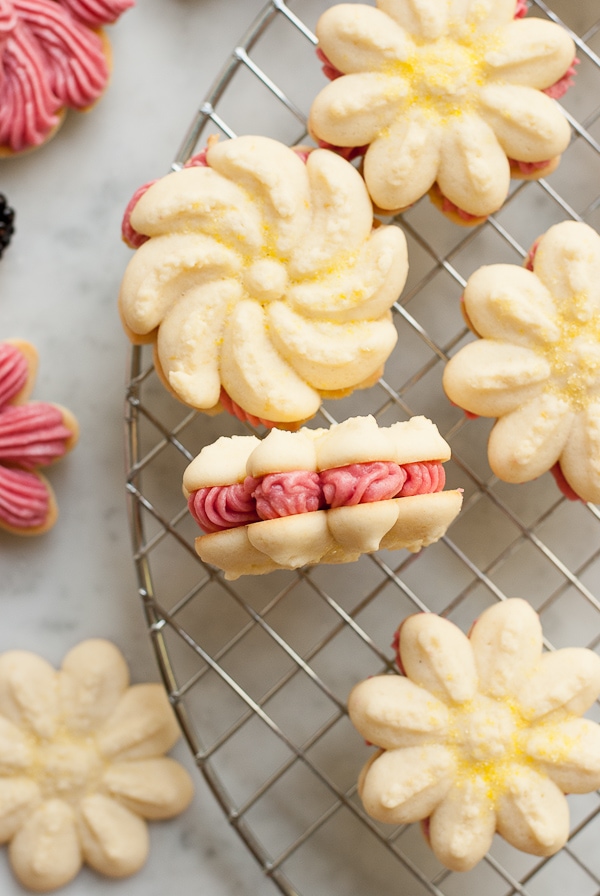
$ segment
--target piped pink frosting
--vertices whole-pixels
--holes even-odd
[[[61,6],[68,10],[73,17],[88,26],[93,28],[114,22],[128,9],[134,5],[135,0],[58,0]]]
[[[0,144],[15,152],[41,145],[59,123],[61,110],[68,108],[81,110],[95,102],[105,89],[109,76],[109,68],[102,38],[94,29],[110,21],[131,4],[131,0],[95,0],[0,0]],[[91,23],[80,17],[92,18]],[[69,7],[77,9],[76,16]]]
[[[16,343],[2,342],[0,346],[0,526],[22,531],[42,529],[46,526],[53,505],[52,494],[47,483],[36,469],[52,463],[61,457],[71,448],[77,435],[65,423],[65,412],[59,406],[44,402],[32,402],[18,403],[19,395],[27,385],[31,375],[27,358]]]
[[[19,530],[36,529],[45,525],[48,516],[50,505],[50,495],[44,482],[35,473],[0,466],[0,518],[6,526]]]
[[[24,405],[9,406],[0,411],[0,463],[17,465],[24,469],[31,470],[38,466],[47,466],[66,453],[67,445],[73,434],[64,424],[62,411],[59,407],[45,402],[31,402]]]
[[[191,493],[188,499],[188,510],[205,533],[212,533],[263,520],[273,519],[337,507],[348,506],[441,491],[445,484],[445,470],[440,462],[426,461],[401,465],[391,462],[373,462],[329,469],[319,473],[305,470],[270,474],[261,478],[247,477],[242,483],[201,488]]]

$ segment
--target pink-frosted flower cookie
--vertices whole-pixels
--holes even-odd
[[[350,694],[348,708],[352,722],[364,739],[379,748],[360,772],[358,789],[366,811],[376,820],[396,825],[422,821],[425,835],[438,859],[451,870],[467,871],[484,857],[496,832],[521,851],[542,856],[554,855],[565,843],[569,834],[569,808],[564,794],[590,793],[600,786],[600,726],[581,717],[600,695],[600,656],[587,648],[568,648],[544,653],[540,618],[526,601],[515,597],[488,608],[474,624],[468,638],[456,625],[430,612],[409,616],[401,625],[396,638],[401,675],[377,675],[358,684]]]
[[[54,493],[49,483],[39,470],[57,461],[73,448],[78,438],[78,424],[71,412],[62,406],[45,402],[28,401],[34,383],[37,366],[37,353],[34,347],[25,341],[0,341],[0,528],[19,535],[39,535],[54,525],[58,512]]]
[[[114,22],[123,11],[133,5],[134,0],[14,0],[0,0],[0,155],[11,155],[41,146],[58,130],[68,109],[86,110],[97,101],[106,88],[110,74],[110,46],[103,29],[104,25]]]
[[[0,842],[8,844],[8,857],[15,876],[27,888],[42,893],[64,886],[76,876],[84,863],[106,876],[120,878],[133,874],[143,866],[149,851],[147,820],[168,819],[185,810],[193,797],[193,784],[185,768],[165,755],[179,738],[179,728],[162,685],[151,683],[130,685],[128,668],[120,651],[109,641],[95,639],[82,642],[67,653],[58,671],[37,654],[17,649],[0,655],[0,737],[3,745],[0,766]]]

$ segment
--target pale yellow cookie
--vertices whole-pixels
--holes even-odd
[[[544,653],[540,618],[526,601],[514,598],[491,606],[477,619],[468,637],[453,623],[430,612],[409,616],[398,629],[397,659],[403,675],[377,675],[355,685],[348,698],[348,712],[360,735],[377,749],[359,773],[358,790],[366,810],[375,820],[396,825],[422,821],[426,837],[438,859],[451,870],[471,870],[485,855],[496,831],[519,850],[541,856],[554,855],[565,843],[569,834],[569,809],[564,794],[588,793],[600,787],[600,726],[582,716],[600,695],[600,657],[586,648],[568,648]]]

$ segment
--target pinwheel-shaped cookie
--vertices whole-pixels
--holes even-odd
[[[481,267],[468,280],[464,294],[464,311],[470,325],[480,339],[461,348],[445,367],[443,385],[450,400],[472,414],[498,418],[489,436],[488,453],[490,466],[499,479],[521,484],[551,469],[562,489],[570,497],[600,503],[600,236],[586,224],[568,221],[553,226],[542,236],[523,267],[503,263]]]
[[[600,694],[600,658],[591,650],[577,647],[542,653],[542,630],[537,615],[525,600],[511,599],[487,609],[475,623],[468,638],[452,623],[430,612],[408,617],[398,631],[399,664],[404,675],[377,675],[357,685],[350,694],[348,708],[353,724],[369,742],[380,748],[362,770],[358,788],[366,811],[375,819],[395,825],[424,820],[424,832],[439,861],[458,872],[472,868],[488,851],[495,831],[520,850],[540,856],[554,855],[565,843],[569,833],[569,809],[564,793],[589,793],[600,786],[600,726],[581,717]]]
[[[543,91],[550,88],[554,97],[568,86],[575,50],[573,41],[559,25],[539,18],[516,18],[516,0],[434,0],[426,3],[403,0],[377,0],[377,6],[341,4],[327,10],[316,25],[320,52],[327,60],[326,71],[335,78],[314,98],[308,126],[315,139],[337,147],[363,147],[364,175],[372,200],[383,210],[403,210],[431,190],[432,199],[458,222],[473,225],[501,207],[507,195],[512,168],[517,176],[539,177],[555,168],[570,139],[570,128],[557,102]]]
[[[106,88],[110,71],[110,46],[101,26],[114,21],[134,0],[53,0],[0,0],[0,154],[9,155],[40,146],[54,134],[62,122],[67,109],[84,110],[91,106]]]
[[[72,413],[62,406],[45,402],[27,401],[34,384],[37,365],[37,352],[31,344],[21,341],[0,342],[0,528],[22,535],[36,535],[45,532],[55,523],[58,512],[54,493],[49,483],[39,470],[57,461],[73,448],[78,438],[78,424]]]
[[[361,555],[381,549],[417,551],[441,538],[461,509],[462,489],[446,490],[443,462],[450,458],[450,449],[432,422],[421,416],[380,429],[374,417],[355,417],[326,429],[302,429],[292,433],[273,428],[262,442],[254,436],[223,438],[204,448],[184,472],[183,485],[190,512],[206,534],[196,538],[196,549],[202,560],[224,569],[226,579],[319,563],[343,563],[357,560]]]
[[[137,871],[145,863],[150,845],[146,820],[169,819],[187,807],[193,796],[193,785],[185,768],[164,754],[176,743],[180,732],[163,687],[157,683],[129,685],[129,672],[123,656],[112,643],[98,639],[81,642],[66,655],[59,672],[34,653],[11,650],[0,657],[0,842],[7,843],[11,868],[24,886],[36,891],[48,891],[63,886],[76,876],[84,862],[109,877],[125,877]]]
[[[126,331],[134,342],[154,342],[157,368],[168,388],[185,404],[211,412],[225,408],[251,420],[291,427],[314,416],[324,397],[337,397],[375,382],[398,337],[389,310],[403,288],[407,273],[406,240],[397,226],[373,227],[372,205],[362,179],[353,166],[334,153],[321,149],[303,155],[269,138],[246,136],[209,144],[203,165],[187,167],[152,184],[135,204],[130,216],[131,229],[150,238],[137,249],[125,272],[120,293],[120,311]]]

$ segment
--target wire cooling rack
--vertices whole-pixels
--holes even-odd
[[[452,446],[453,458],[447,465],[448,486],[464,488],[464,507],[445,538],[418,554],[380,552],[345,566],[324,566],[228,581],[198,560],[192,543],[198,531],[188,514],[181,491],[182,472],[201,447],[218,437],[249,430],[225,414],[213,418],[189,411],[168,395],[157,379],[148,347],[133,348],[126,404],[127,477],[136,570],[148,628],[163,679],[196,762],[228,818],[275,887],[285,894],[447,896],[600,894],[600,795],[570,796],[572,830],[568,845],[547,861],[520,853],[497,837],[488,856],[472,871],[460,874],[443,869],[424,843],[418,825],[388,827],[366,817],[356,792],[357,773],[370,752],[347,720],[345,700],[354,683],[392,667],[392,632],[408,613],[431,609],[466,629],[485,606],[513,595],[527,598],[541,615],[548,648],[579,644],[597,650],[600,643],[600,519],[597,507],[564,500],[549,474],[523,486],[506,485],[492,476],[485,457],[490,420],[468,420],[445,399],[440,382],[445,361],[469,338],[458,300],[468,275],[483,263],[521,263],[529,245],[552,224],[570,217],[600,228],[600,59],[600,11],[596,0],[557,0],[552,8],[535,1],[529,13],[562,22],[576,39],[579,64],[576,83],[561,101],[572,127],[572,140],[557,171],[545,182],[515,182],[502,210],[482,226],[468,230],[447,221],[425,198],[395,221],[408,237],[410,268],[408,283],[393,311],[399,342],[378,385],[343,400],[326,402],[314,425],[322,426],[354,414],[374,413],[382,426],[418,413],[431,417]],[[313,26],[328,0],[271,0],[237,46],[202,103],[171,167],[178,168],[214,134],[262,133],[292,144],[305,140],[305,116],[312,98],[325,82],[315,57]]]

